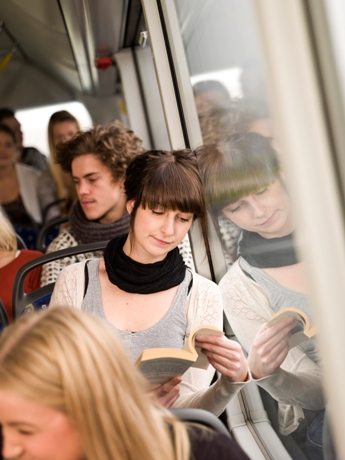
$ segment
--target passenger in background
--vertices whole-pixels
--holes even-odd
[[[221,141],[226,137],[234,133],[247,131],[248,127],[248,119],[247,110],[239,100],[229,100],[225,106],[206,106],[204,111],[199,114],[199,121],[204,145],[214,145]]]
[[[14,283],[17,272],[24,264],[42,255],[42,252],[26,249],[18,250],[17,243],[16,234],[11,224],[0,208],[0,296],[6,310],[9,321],[11,322],[13,318],[12,297]],[[24,292],[29,293],[39,288],[40,282],[41,268],[39,267],[30,271],[25,280],[24,287]]]
[[[220,81],[216,80],[205,80],[197,82],[193,86],[193,90],[195,101],[196,106],[198,114],[200,114],[212,108],[226,107],[231,104],[231,98],[229,93],[227,89]]]
[[[280,432],[284,435],[292,434],[309,459],[317,460],[322,459],[322,427],[325,405],[323,396],[319,358],[315,339],[310,339],[291,349],[288,342],[291,330],[296,325],[291,317],[272,324],[267,324],[274,313],[285,307],[298,307],[312,318],[313,312],[308,300],[302,262],[295,251],[293,233],[295,229],[289,197],[282,178],[277,156],[269,140],[255,133],[233,134],[219,144],[218,149],[201,148],[198,153],[209,204],[242,229],[238,252],[239,257],[222,279],[220,285],[224,303],[224,309],[234,333],[248,354],[248,362],[252,376],[260,387],[264,388],[278,403]]]
[[[95,259],[66,267],[58,278],[52,295],[51,306],[66,305],[89,312],[106,319],[121,337],[129,354],[135,361],[145,348],[158,347],[170,347],[181,348],[191,331],[202,325],[210,324],[222,329],[223,311],[220,293],[217,285],[187,268],[177,247],[189,230],[194,219],[200,218],[205,237],[206,231],[205,206],[202,185],[193,151],[187,150],[169,152],[159,151],[149,151],[136,157],[130,164],[127,170],[125,185],[127,200],[126,206],[131,217],[129,233],[110,241],[104,253],[104,259]],[[181,378],[177,377],[156,388],[162,404],[168,406],[199,407],[219,415],[233,395],[237,393],[248,379],[248,372],[246,360],[239,344],[224,337],[207,336],[199,338],[197,342],[207,356],[210,363],[222,374],[210,388],[214,370],[210,365],[207,369],[190,368]]]
[[[56,148],[57,144],[68,141],[80,131],[80,127],[77,119],[70,113],[68,111],[62,110],[53,113],[49,119],[48,128],[48,141],[50,152],[49,163],[50,161],[50,168],[57,187],[58,194],[58,198],[65,201],[63,208],[64,213],[68,213],[71,206],[77,198],[75,187],[71,175],[63,170],[57,160],[57,153]]]
[[[0,108],[0,122],[8,127],[14,132],[17,148],[19,155],[18,161],[25,164],[30,166],[40,171],[45,171],[48,167],[48,162],[46,156],[33,147],[23,147],[23,134],[21,130],[21,126],[19,122],[15,116],[15,112],[9,108]]]
[[[124,179],[127,167],[131,159],[143,151],[142,142],[134,133],[123,126],[118,120],[105,127],[98,126],[85,132],[81,132],[70,140],[59,145],[57,149],[57,161],[65,172],[71,174],[75,185],[78,198],[71,210],[68,227],[63,229],[48,247],[47,252],[52,252],[81,244],[111,239],[119,235],[127,233],[129,228],[129,216],[126,209],[126,200],[124,188]],[[42,286],[54,282],[63,268],[72,263],[101,255],[94,253],[87,253],[58,260],[44,265],[41,282]]]
[[[41,172],[25,164],[18,162],[18,151],[14,134],[10,128],[6,125],[0,124],[0,203],[5,211],[16,231],[24,240],[28,248],[35,249],[37,232],[39,227],[43,222],[43,217],[45,210],[52,202],[56,201],[56,192],[54,184],[50,183],[41,184]],[[59,212],[59,209],[52,208],[46,218],[57,216]]]
[[[185,424],[157,404],[153,397],[147,395],[147,383],[130,362],[113,331],[100,319],[63,308],[25,315],[4,332],[0,339],[0,421],[3,429],[4,441],[3,455],[8,459],[33,458],[43,460],[191,460],[206,460],[213,458],[224,460],[249,460],[236,443],[226,436],[196,424]]]

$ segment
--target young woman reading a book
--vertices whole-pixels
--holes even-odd
[[[66,308],[60,308],[27,315],[20,318],[3,333],[0,340],[0,418],[3,434],[3,454],[6,459],[72,460],[187,460],[205,460],[214,456],[219,459],[248,460],[248,458],[230,438],[197,425],[187,425],[180,421],[145,394],[146,381],[129,361],[119,341],[108,325],[100,319]]]
[[[205,207],[202,185],[194,153],[188,150],[171,152],[149,151],[135,158],[128,167],[125,183],[125,190],[127,198],[127,209],[131,217],[129,234],[111,240],[104,253],[104,259],[96,259],[69,266],[60,275],[56,283],[51,302],[51,306],[66,305],[87,311],[106,319],[121,337],[128,352],[134,361],[145,348],[166,347],[182,348],[190,332],[202,325],[211,325],[222,329],[223,308],[219,288],[215,283],[187,269],[177,247],[187,233],[194,219],[200,218],[205,230]],[[248,378],[248,366],[240,344],[223,337],[207,336],[202,338],[202,347],[212,365],[222,374],[210,388],[214,370],[210,365],[207,370],[191,368],[181,377],[176,377],[158,387],[155,391],[165,406],[198,407],[220,414],[230,399],[243,385]]]
[[[299,259],[294,247],[293,232],[295,228],[289,197],[281,176],[277,155],[268,139],[254,133],[230,135],[215,148],[202,148],[197,151],[200,169],[205,183],[208,200],[213,210],[228,218],[242,230],[238,247],[238,258],[220,282],[225,311],[234,332],[248,354],[248,361],[253,378],[279,402],[279,429],[285,435],[293,433],[297,440],[306,444],[307,455],[314,459],[322,458],[321,438],[324,403],[321,381],[321,373],[315,341],[310,339],[289,351],[289,337],[296,321],[290,317],[268,323],[274,314],[285,307],[296,307],[304,311],[307,316],[312,316],[312,310],[307,298],[307,289],[303,273],[303,262]]]

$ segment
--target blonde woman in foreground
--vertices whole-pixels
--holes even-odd
[[[223,435],[195,425],[189,427],[177,419],[147,396],[145,381],[131,363],[110,327],[103,320],[66,308],[48,310],[23,316],[14,324],[6,329],[0,340],[0,421],[3,429],[4,443],[3,454],[6,459],[34,458],[40,460],[122,460],[126,459],[159,460],[183,460],[192,458],[198,460],[210,458],[241,460],[248,458],[231,439]]]

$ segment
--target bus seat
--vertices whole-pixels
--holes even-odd
[[[104,250],[108,242],[109,241],[100,241],[76,246],[45,254],[25,264],[19,269],[15,279],[12,296],[13,312],[14,319],[26,312],[39,309],[45,308],[49,306],[50,297],[54,287],[54,283],[44,286],[30,293],[26,294],[24,291],[24,281],[28,272],[34,268],[58,259],[79,254]]]
[[[20,249],[27,249],[27,246],[22,237],[17,233],[16,232],[17,248]]]
[[[181,420],[192,423],[196,423],[212,429],[229,437],[231,437],[230,432],[226,428],[224,424],[212,413],[202,409],[190,408],[174,408],[170,409],[173,414]]]
[[[9,321],[6,309],[1,299],[0,297],[0,334],[4,328],[9,324]]]
[[[47,247],[54,238],[58,235],[59,231],[59,226],[64,223],[68,222],[68,216],[60,216],[47,221],[40,229],[37,236],[36,244],[37,250],[45,252]]]

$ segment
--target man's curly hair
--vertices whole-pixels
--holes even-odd
[[[73,160],[78,157],[87,154],[93,154],[105,165],[109,168],[113,176],[116,181],[124,177],[128,165],[133,158],[139,154],[144,152],[141,139],[134,134],[134,132],[124,127],[120,121],[117,120],[105,126],[98,125],[87,131],[77,133],[71,140],[61,143],[56,147],[57,153],[57,163],[61,165],[62,169],[67,172],[71,173]]]

